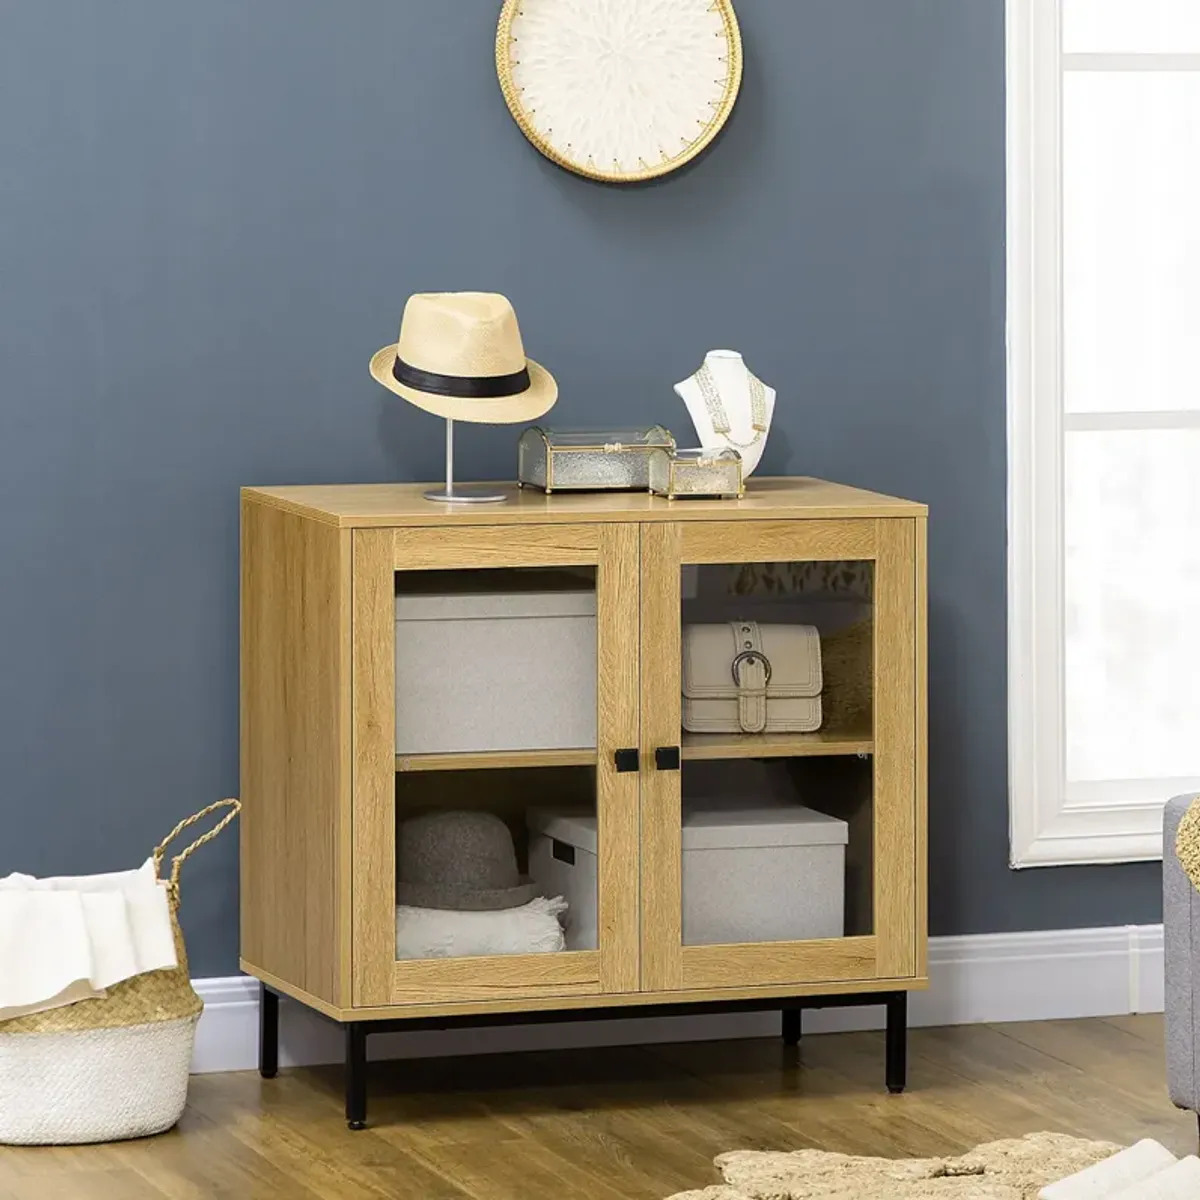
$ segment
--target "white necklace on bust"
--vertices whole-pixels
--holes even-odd
[[[715,433],[721,436],[733,445],[745,449],[755,446],[761,439],[767,428],[765,385],[747,368],[751,407],[751,421],[754,437],[748,442],[739,442],[731,436],[731,424],[714,379],[706,361],[695,376]]]

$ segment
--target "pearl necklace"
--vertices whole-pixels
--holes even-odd
[[[767,428],[765,385],[747,368],[751,407],[751,421],[754,437],[748,442],[739,442],[731,436],[731,424],[710,369],[706,361],[695,376],[715,433],[724,438],[733,445],[744,449],[753,447],[761,440]]]

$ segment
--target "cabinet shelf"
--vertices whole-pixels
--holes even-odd
[[[395,756],[395,772],[406,772],[584,766],[594,766],[597,761],[597,750],[586,748],[569,749],[509,750],[423,754],[399,754]]]
[[[684,760],[721,760],[751,758],[838,756],[845,755],[872,754],[875,748],[870,728],[856,729],[825,729],[812,733],[718,734],[683,733],[682,756]]]
[[[725,734],[703,734],[683,733],[682,738],[682,757],[685,761],[796,757],[824,757],[873,754],[874,746],[871,730],[842,728],[809,733]],[[596,766],[598,756],[594,748],[515,750],[421,754],[400,754],[395,756],[395,770],[399,773],[440,771],[585,766]]]

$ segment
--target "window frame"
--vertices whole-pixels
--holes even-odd
[[[1170,794],[1200,787],[1200,780],[1125,781],[1068,784],[1066,774],[1064,579],[1064,449],[1067,430],[1200,427],[1200,411],[1065,414],[1063,401],[1062,114],[1064,70],[1200,71],[1200,54],[1062,53],[1062,0],[1007,0],[1007,338],[1009,591],[1009,768],[1010,862],[1013,868],[1154,860],[1162,858],[1162,808]]]

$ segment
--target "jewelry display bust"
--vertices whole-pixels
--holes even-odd
[[[728,447],[738,450],[743,460],[743,477],[749,477],[761,459],[768,435],[776,397],[776,391],[762,383],[749,369],[739,352],[728,350],[713,350],[708,352],[700,369],[687,379],[675,385],[675,390],[686,404],[701,447]]]

